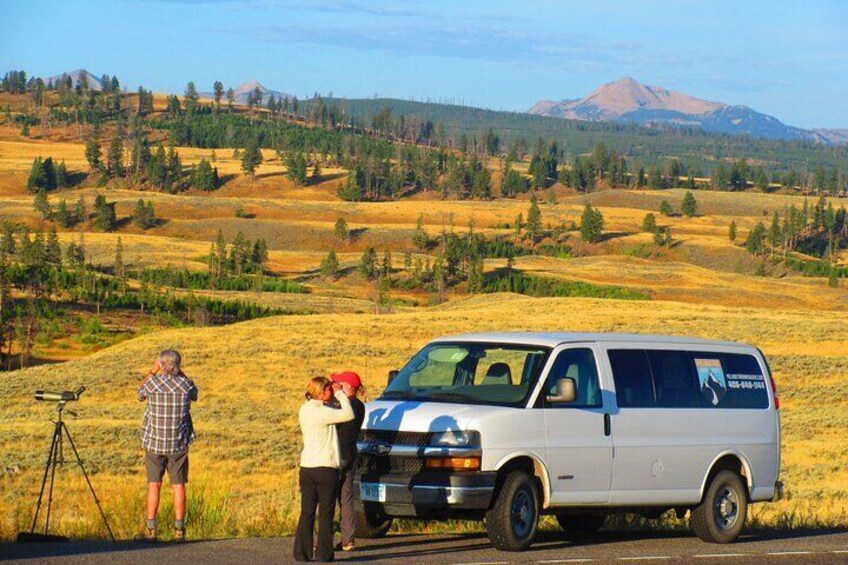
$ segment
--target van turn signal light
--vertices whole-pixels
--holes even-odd
[[[425,459],[425,468],[432,470],[474,471],[480,470],[481,465],[481,461],[479,457],[429,457]]]

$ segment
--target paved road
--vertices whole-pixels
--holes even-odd
[[[731,545],[706,544],[689,534],[648,532],[603,532],[590,537],[568,539],[563,533],[544,532],[530,551],[516,554],[493,550],[484,535],[393,535],[381,540],[363,541],[355,553],[336,552],[338,562],[391,564],[502,565],[524,563],[551,565],[573,563],[675,563],[796,565],[803,563],[848,564],[848,532],[844,531],[766,531],[747,534]],[[206,541],[191,541],[183,545],[161,544],[150,546],[128,542],[84,542],[64,544],[0,544],[0,560],[24,564],[97,564],[158,565],[164,563],[214,565],[249,565],[291,563],[291,538],[253,538]]]

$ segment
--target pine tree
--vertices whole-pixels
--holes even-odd
[[[653,233],[657,231],[657,227],[656,218],[653,213],[648,213],[644,218],[642,224],[642,232]]]
[[[686,191],[682,204],[681,210],[686,216],[691,217],[695,216],[697,213],[697,202],[694,196],[691,191]]]
[[[102,165],[101,161],[102,157],[102,150],[98,139],[99,133],[99,127],[95,127],[93,134],[87,141],[85,149],[85,157],[89,165],[91,171],[95,172],[100,170]]]
[[[766,229],[762,222],[758,222],[754,229],[749,232],[745,245],[749,253],[758,256],[763,255],[765,249]]]
[[[472,259],[469,266],[468,285],[468,293],[480,293],[483,289],[483,261],[482,257],[478,256]]]
[[[71,216],[65,199],[61,199],[58,206],[57,211],[55,215],[55,220],[57,224],[61,227],[66,228],[71,225]]]
[[[321,178],[321,170],[319,160],[315,159],[313,166],[313,169],[311,175],[311,183],[316,184],[320,182]]]
[[[655,245],[669,247],[672,242],[671,230],[667,227],[659,227],[654,233],[653,241]]]
[[[387,248],[384,252],[383,258],[381,266],[381,273],[383,277],[390,277],[392,273],[393,268],[392,263],[392,258],[391,251]]]
[[[602,238],[602,233],[604,222],[601,212],[592,208],[591,204],[587,203],[584,209],[581,219],[580,233],[582,240],[591,243],[598,243]]]
[[[541,213],[535,194],[532,194],[530,201],[531,202],[527,217],[526,230],[527,235],[533,240],[540,234],[542,225],[542,218]]]
[[[69,180],[68,176],[67,169],[64,158],[60,164],[56,166],[56,186],[59,188],[65,188],[69,186]]]
[[[147,212],[147,208],[144,201],[140,197],[135,205],[132,216],[132,220],[134,224],[142,229],[146,229],[150,227],[150,223]]]
[[[214,172],[209,162],[205,159],[201,159],[201,160],[193,172],[192,181],[192,187],[198,190],[211,191],[215,189],[215,183]]]
[[[47,262],[57,265],[61,265],[62,253],[55,226],[52,226],[50,232],[48,233],[46,247],[46,254],[45,258]]]
[[[185,91],[185,104],[186,112],[190,114],[194,112],[197,107],[199,96],[195,85],[193,81],[187,83]]]
[[[667,217],[672,216],[674,213],[672,208],[668,200],[662,200],[659,210],[660,214]]]
[[[157,148],[156,152],[152,155],[148,163],[146,172],[148,180],[154,185],[160,188],[164,188],[165,187],[168,174],[166,167],[166,155],[163,147],[160,143]]]
[[[728,233],[729,240],[734,243],[737,237],[737,226],[735,220],[732,220],[729,226]]]
[[[215,104],[217,109],[220,110],[221,100],[224,93],[224,88],[221,82],[216,80],[213,85],[214,98]]]
[[[47,220],[51,218],[52,214],[52,209],[49,203],[46,191],[43,187],[39,189],[34,198],[34,209],[40,213],[42,220]]]
[[[295,152],[289,152],[286,156],[287,175],[296,185],[305,185],[307,179],[306,177],[307,165],[305,157],[303,153],[299,151]]]
[[[377,271],[377,258],[375,249],[369,246],[362,255],[359,266],[359,270],[363,277],[370,280],[376,277]]]
[[[262,153],[256,140],[252,139],[247,144],[244,149],[241,159],[241,170],[250,177],[251,181],[254,179],[256,170],[263,161]]]
[[[115,204],[113,203],[108,203],[103,195],[98,194],[95,200],[95,218],[93,224],[96,229],[103,231],[109,231],[113,229],[116,221]]]
[[[123,142],[119,127],[115,134],[111,139],[107,155],[107,173],[110,177],[115,178],[121,177],[124,175],[123,152]]]
[[[339,217],[335,223],[334,230],[334,234],[337,240],[342,243],[347,243],[349,239],[349,232],[346,220],[343,217]]]
[[[339,263],[335,251],[331,249],[328,254],[322,262],[320,268],[322,275],[326,278],[335,280],[338,276],[339,268]]]
[[[430,245],[430,241],[423,224],[423,214],[419,213],[416,226],[415,232],[413,233],[412,242],[415,247],[421,251],[426,251]]]
[[[27,180],[26,187],[28,191],[35,193],[39,192],[42,189],[46,188],[47,180],[44,169],[42,157],[36,157],[33,162],[29,176]]]
[[[123,247],[120,235],[117,239],[115,259],[113,272],[119,283],[119,288],[122,295],[126,293],[127,283],[127,278],[123,261]]]
[[[75,204],[74,209],[74,217],[76,223],[80,223],[84,222],[88,220],[88,211],[86,202],[83,196],[80,196]]]
[[[779,215],[777,211],[775,211],[768,231],[767,238],[768,243],[773,253],[778,248],[782,240],[782,234]]]

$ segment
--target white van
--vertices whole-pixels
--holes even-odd
[[[744,526],[748,504],[781,497],[779,398],[766,361],[759,349],[743,344],[676,337],[621,334],[542,333],[487,333],[441,338],[426,345],[399,371],[391,371],[388,385],[380,398],[367,404],[367,414],[358,445],[360,453],[355,486],[359,504],[358,536],[371,538],[385,534],[393,517],[484,519],[492,545],[502,550],[521,551],[533,543],[540,514],[553,514],[564,529],[583,532],[599,530],[610,512],[637,512],[653,518],[672,508],[682,517],[689,510],[695,533],[706,542],[727,543],[735,540]]]

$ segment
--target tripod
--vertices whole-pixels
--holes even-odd
[[[55,472],[57,465],[64,464],[63,437],[66,437],[73,451],[78,465],[81,470],[112,541],[114,542],[115,538],[80,457],[67,426],[62,419],[62,415],[65,408],[65,401],[58,401],[57,406],[58,417],[55,422],[50,449],[48,455],[35,513],[29,535],[34,536],[38,518],[41,508],[48,475],[50,475],[50,479],[45,519],[44,536],[48,536],[55,479]],[[76,413],[68,410],[69,415],[76,417]]]

